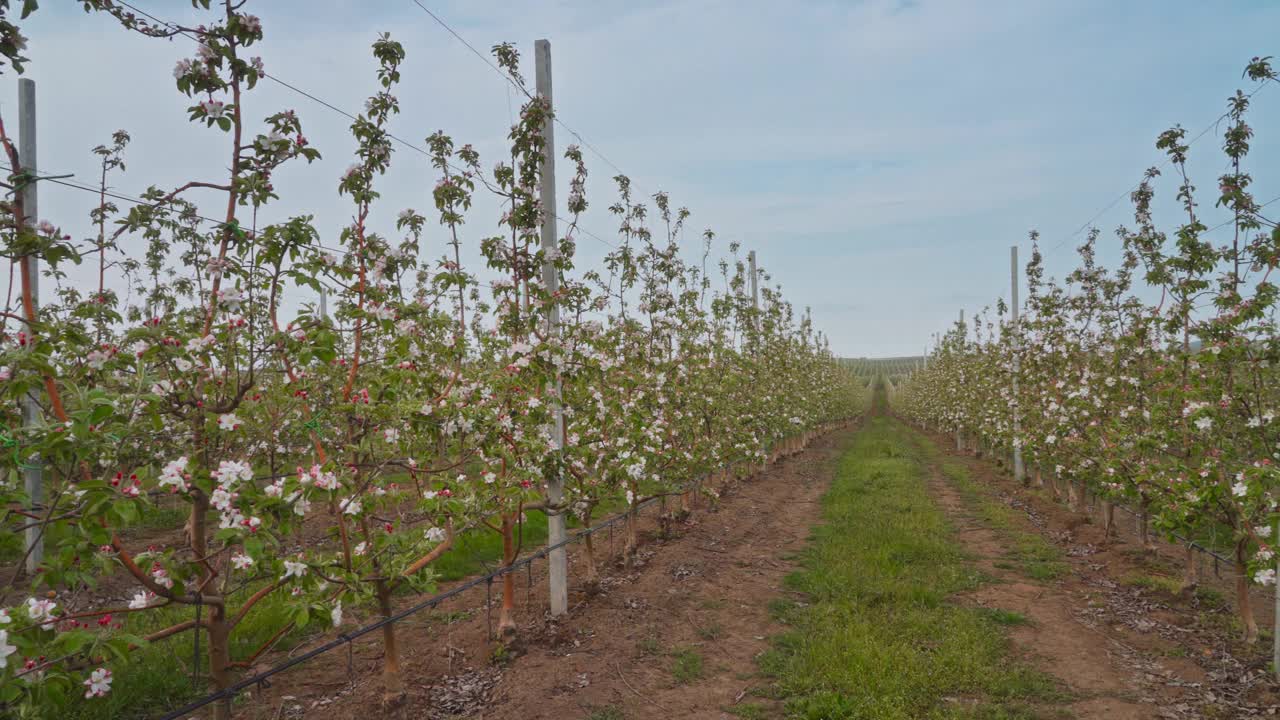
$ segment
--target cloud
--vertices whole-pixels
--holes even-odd
[[[724,0],[636,3],[619,0],[491,3],[422,1],[483,53],[500,40],[516,41],[530,65],[534,38],[552,39],[558,114],[633,178],[642,195],[663,189],[694,212],[686,244],[695,249],[700,228],[716,228],[722,251],[732,239],[746,243],[798,307],[809,306],[838,351],[851,355],[909,355],[954,316],[958,303],[973,309],[1008,291],[1008,248],[1038,226],[1055,245],[1161,159],[1152,144],[1155,134],[1179,120],[1197,131],[1220,112],[1249,56],[1266,53],[1280,8],[1265,5],[1220,7],[1188,2],[1147,5],[1025,3],[1017,0],[744,2]],[[66,4],[43,9],[26,25],[40,97],[41,167],[92,179],[94,163],[87,151],[122,126],[136,137],[119,188],[127,192],[226,174],[225,139],[185,122],[187,100],[173,91],[170,68],[193,48],[187,40],[153,41],[127,34],[106,17],[85,15]],[[348,0],[274,0],[254,3],[268,33],[260,50],[269,71],[345,109],[357,109],[375,88],[369,46],[379,31],[390,30],[408,51],[394,132],[415,144],[439,128],[480,149],[486,167],[497,161],[520,94],[412,3],[371,3]],[[268,81],[247,100],[253,117],[296,107],[323,161],[286,170],[277,179],[283,197],[261,220],[312,213],[328,245],[350,219],[350,207],[336,196],[337,178],[350,161],[349,120]],[[403,207],[426,208],[435,173],[417,153],[399,148],[373,221],[385,231]],[[612,235],[613,167],[588,151],[591,174],[584,227],[606,238]],[[41,196],[44,214],[85,235],[91,198],[49,187]],[[479,239],[496,231],[497,205],[481,197],[466,226],[464,263],[477,264]],[[1257,98],[1255,163],[1274,166],[1280,147],[1265,131],[1279,95],[1271,91]],[[1211,138],[1193,151],[1198,185],[1211,188],[1223,164]],[[185,4],[139,0],[143,9],[185,20],[195,17]],[[584,237],[580,267],[596,263],[607,248]],[[1129,216],[1123,201],[1098,222],[1108,230]],[[1258,193],[1268,199],[1280,186],[1258,171]],[[427,239],[428,255],[442,253],[444,237],[437,229]],[[1066,272],[1071,252],[1052,255],[1051,272]],[[574,139],[557,127],[560,149]]]

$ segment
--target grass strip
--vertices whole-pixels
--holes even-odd
[[[1013,661],[1003,629],[1011,619],[948,601],[952,595],[976,588],[984,580],[959,547],[946,517],[927,494],[925,463],[909,429],[888,416],[871,417],[840,461],[832,488],[823,499],[824,523],[813,530],[811,546],[801,555],[802,569],[788,577],[786,585],[806,599],[774,603],[775,616],[792,629],[773,640],[773,648],[761,657],[762,669],[775,680],[770,694],[783,702],[788,717],[814,720],[940,718],[1030,718],[1046,716],[1042,705],[1060,697],[1051,678]]]

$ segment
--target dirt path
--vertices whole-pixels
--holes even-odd
[[[494,708],[475,717],[517,720],[588,717],[594,712],[603,717],[648,718],[732,718],[723,710],[743,700],[758,683],[755,657],[768,647],[766,637],[780,631],[767,612],[769,602],[782,594],[782,579],[793,567],[785,559],[805,545],[809,529],[819,518],[819,500],[831,480],[832,462],[847,435],[820,439],[811,449],[741,487],[717,512],[700,516],[675,539],[651,547],[645,566],[636,575],[623,577],[569,620],[574,632],[566,645],[532,652],[505,670]]]
[[[996,580],[969,594],[967,599],[982,607],[1015,612],[1030,621],[1014,628],[1011,637],[1021,653],[1029,657],[1033,664],[1062,681],[1073,696],[1085,698],[1071,703],[1070,710],[1074,717],[1130,719],[1154,717],[1150,710],[1134,700],[1138,694],[1128,669],[1115,662],[1110,640],[1105,633],[1084,630],[1075,620],[1072,600],[1065,595],[1063,583],[1048,586],[1033,583],[1006,561],[1008,544],[967,506],[957,490],[947,483],[936,465],[930,468],[929,488],[931,493],[959,530],[956,534],[982,571]]]
[[[1029,622],[1012,627],[1011,637],[1019,653],[1062,682],[1070,694],[1062,709],[1076,718],[1238,718],[1272,716],[1277,712],[1275,687],[1266,677],[1264,648],[1243,648],[1230,636],[1230,607],[1213,599],[1216,594],[1178,596],[1160,589],[1159,580],[1169,572],[1166,558],[1117,540],[1107,542],[1087,518],[1055,504],[1052,499],[1020,487],[986,461],[955,453],[940,435],[927,440],[943,451],[942,459],[962,466],[984,497],[979,500],[1011,511],[1012,528],[994,529],[972,497],[961,492],[935,462],[930,469],[930,489],[957,526],[957,536],[981,568],[995,579],[967,597],[980,606],[1021,613]],[[1010,532],[1043,538],[1058,549],[1066,571],[1051,580],[1033,580],[1014,560],[1016,539]]]
[[[733,718],[723,709],[747,701],[761,702],[750,691],[768,683],[758,677],[757,655],[768,648],[767,638],[784,629],[770,618],[769,603],[783,594],[783,579],[794,567],[787,559],[805,546],[810,528],[820,519],[820,498],[831,483],[835,460],[855,431],[845,429],[815,440],[809,449],[727,489],[715,509],[699,509],[663,539],[651,517],[646,522],[635,570],[628,573],[614,561],[602,569],[600,591],[589,595],[571,586],[570,614],[559,623],[549,622],[541,596],[545,583],[540,564],[530,576],[518,575],[520,644],[511,656],[495,656],[485,605],[497,606],[499,588],[470,590],[446,607],[400,623],[407,699],[394,709],[380,706],[380,645],[368,639],[357,640],[347,652],[332,652],[277,678],[273,686],[244,694],[236,717],[251,720],[409,718],[605,720],[655,718]],[[614,542],[598,536],[598,554],[621,548],[621,535]],[[575,547],[570,556],[572,580],[580,551]]]

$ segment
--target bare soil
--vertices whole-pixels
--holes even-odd
[[[663,534],[654,512],[644,518],[636,567],[628,570],[618,561],[622,532],[595,536],[602,580],[598,588],[573,587],[568,617],[553,622],[546,613],[544,563],[517,577],[519,641],[506,647],[492,640],[501,585],[473,587],[438,609],[415,615],[399,625],[407,694],[398,704],[384,704],[380,679],[381,645],[372,635],[304,664],[241,696],[235,716],[248,720],[393,718],[515,720],[613,718],[732,718],[736,705],[761,704],[767,717],[783,717],[782,707],[764,698],[770,681],[760,674],[757,658],[784,629],[770,618],[769,602],[789,595],[783,581],[820,516],[820,501],[852,432],[839,430],[815,441],[809,449],[725,489],[716,507],[702,507]],[[1010,507],[1019,531],[1039,534],[1060,548],[1067,571],[1052,581],[1031,580],[1009,557],[1009,542],[1001,532],[987,525],[936,466],[928,468],[929,488],[979,568],[995,580],[956,600],[1022,614],[1029,621],[1008,629],[1015,657],[1057,678],[1064,692],[1061,707],[1044,708],[1052,718],[1244,718],[1276,715],[1277,690],[1267,674],[1265,648],[1241,646],[1233,633],[1231,607],[1134,584],[1134,577],[1177,577],[1178,548],[1142,549],[1136,541],[1106,539],[1088,516],[1068,511],[1044,491],[1022,488],[987,459],[957,456],[990,499]],[[580,546],[570,553],[570,579],[582,579]],[[305,646],[264,659],[258,671],[306,650]],[[1209,575],[1206,581],[1231,598],[1226,582]],[[932,436],[931,441],[954,457],[947,437]],[[688,671],[695,657],[701,672]]]
[[[554,623],[546,616],[544,563],[517,575],[519,640],[508,649],[489,639],[500,599],[500,585],[470,589],[444,607],[407,620],[399,625],[407,696],[392,707],[383,703],[380,678],[381,650],[378,641],[365,637],[276,678],[272,686],[248,693],[237,706],[237,717],[354,719],[383,718],[565,719],[590,717],[593,712],[620,711],[625,718],[733,718],[724,710],[742,702],[760,702],[750,691],[769,684],[758,676],[757,656],[769,647],[767,638],[783,629],[769,618],[769,601],[784,595],[782,578],[794,568],[788,558],[803,548],[820,514],[820,499],[832,480],[834,462],[852,433],[841,430],[815,440],[810,448],[722,491],[716,507],[700,507],[663,537],[653,513],[646,519],[636,565],[629,573],[615,557],[622,547],[622,535],[596,534],[597,555],[614,558],[602,565],[599,588],[571,587],[569,615]],[[674,671],[678,662],[690,663],[693,656],[700,658],[701,672],[695,679]],[[582,578],[580,547],[570,554],[570,581]],[[263,667],[285,659],[279,655],[264,661]]]
[[[1135,532],[1109,538],[1087,513],[1077,513],[1054,501],[1050,491],[1024,488],[989,460],[955,452],[950,436],[930,435],[933,443],[966,466],[975,482],[995,500],[1015,510],[1020,531],[1038,533],[1060,548],[1070,570],[1051,582],[1034,582],[1008,561],[1008,542],[978,519],[936,468],[931,471],[931,490],[959,528],[959,538],[984,571],[996,579],[967,598],[977,605],[1019,612],[1031,622],[1013,628],[1011,638],[1020,653],[1063,682],[1072,699],[1062,709],[1075,718],[1243,718],[1273,716],[1280,710],[1278,688],[1266,670],[1270,647],[1242,645],[1234,625],[1230,577],[1202,573],[1201,587],[1212,587],[1227,603],[1205,601],[1203,594],[1175,593],[1144,586],[1143,578],[1178,580],[1182,549],[1158,541],[1153,548],[1143,548]],[[1255,605],[1261,625],[1271,606],[1269,602]]]

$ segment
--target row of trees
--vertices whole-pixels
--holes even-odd
[[[1149,528],[1190,537],[1219,528],[1230,534],[1238,569],[1237,594],[1245,641],[1256,642],[1257,627],[1249,601],[1249,583],[1273,585],[1276,576],[1273,527],[1280,490],[1280,425],[1275,418],[1280,397],[1280,340],[1274,319],[1278,291],[1270,277],[1280,260],[1280,232],[1250,191],[1253,179],[1244,166],[1254,132],[1245,119],[1251,95],[1239,91],[1229,100],[1221,143],[1227,166],[1209,199],[1232,214],[1227,236],[1216,236],[1204,221],[1203,200],[1187,171],[1189,144],[1181,126],[1161,133],[1155,145],[1168,156],[1181,218],[1169,231],[1158,226],[1153,208],[1158,169],[1151,169],[1133,194],[1134,226],[1116,231],[1124,252],[1119,267],[1108,270],[1095,259],[1096,230],[1079,249],[1081,265],[1061,284],[1046,278],[1034,232],[1032,258],[1026,269],[1029,294],[1017,325],[1009,321],[1004,303],[976,318],[972,328],[960,321],[900,393],[899,404],[915,420],[957,435],[958,440],[1006,453],[1019,446],[1038,485],[1048,476],[1066,481],[1069,502],[1075,506],[1086,487],[1103,498],[1106,530],[1111,531],[1115,502],[1139,508],[1143,542],[1150,543]],[[1254,58],[1245,74],[1260,85],[1277,80],[1269,58]],[[1196,584],[1196,562],[1187,549],[1186,585]]]
[[[486,172],[476,151],[439,131],[426,139],[438,177],[427,213],[404,209],[392,223],[380,223],[378,183],[396,154],[387,126],[397,112],[404,48],[386,34],[373,42],[374,91],[352,124],[353,164],[336,182],[352,213],[349,226],[321,231],[307,215],[259,226],[258,213],[278,197],[273,178],[282,166],[318,159],[297,113],[286,109],[253,121],[249,101],[265,67],[255,53],[264,29],[242,2],[193,0],[210,18],[195,28],[150,22],[111,0],[87,0],[83,6],[149,38],[188,37],[195,52],[173,68],[177,91],[190,98],[189,117],[225,148],[228,175],[144,192],[145,204],[120,209],[104,195],[91,214],[98,236],[81,242],[26,214],[22,190],[40,179],[19,170],[7,179],[0,228],[16,277],[17,303],[0,319],[4,438],[0,491],[8,532],[38,528],[47,549],[37,572],[0,588],[0,710],[34,716],[110,692],[112,665],[138,646],[193,630],[205,638],[212,684],[221,689],[286,633],[317,620],[341,625],[345,609],[363,605],[389,616],[398,590],[432,591],[432,566],[465,531],[498,533],[509,565],[519,554],[526,512],[573,513],[588,525],[598,505],[615,497],[632,509],[648,497],[717,492],[715,480],[757,464],[859,410],[863,389],[832,357],[821,336],[767,285],[755,303],[734,243],[727,260],[711,261],[714,237],[708,230],[691,260],[679,248],[690,213],[661,194],[637,200],[626,177],[617,177],[618,244],[600,268],[580,272],[574,265],[577,219],[587,207],[585,162],[575,146],[563,153],[575,174],[564,210],[542,207],[537,194],[551,109],[540,97],[525,103],[510,133],[510,154]],[[36,309],[25,270],[34,261],[55,277],[66,263],[87,260],[100,266],[97,287],[60,286],[56,300]],[[290,618],[259,650],[234,661],[229,647],[238,627],[266,601],[285,598]],[[163,496],[187,509],[181,537],[147,548],[131,547],[128,530]],[[497,235],[475,239],[465,226],[475,192],[496,194],[504,210]],[[115,574],[134,586],[119,607],[75,607],[75,591]],[[127,634],[120,617],[190,605],[201,611],[145,637]],[[390,699],[403,692],[395,626],[385,626],[384,683]],[[98,148],[103,184],[124,169],[127,133]],[[26,40],[8,18],[0,22],[0,51],[19,72]],[[21,471],[37,461],[45,470],[46,498],[34,506],[22,487]],[[545,213],[567,213],[569,225],[554,246],[544,248],[538,236]],[[187,196],[196,189],[225,198],[221,218],[204,219]],[[518,51],[506,43],[493,48],[499,66],[522,88]],[[515,634],[514,593],[508,574],[498,626],[505,639]],[[288,318],[282,307],[303,293],[328,293],[330,313],[308,303]],[[490,282],[462,265],[462,247],[477,242]],[[38,398],[39,422],[25,424],[18,405],[25,396]],[[22,167],[12,139],[0,123],[0,142],[13,169]],[[566,481],[563,502],[546,495],[551,477]],[[113,273],[127,277],[127,289],[106,281]],[[145,243],[145,252],[124,252],[125,243]]]

